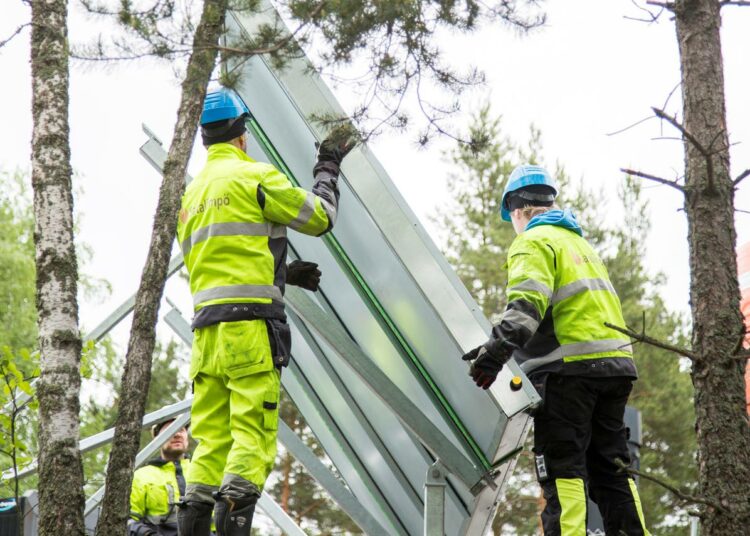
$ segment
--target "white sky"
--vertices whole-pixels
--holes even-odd
[[[475,110],[489,97],[495,112],[503,115],[505,132],[519,141],[526,139],[530,122],[542,130],[545,160],[562,162],[569,173],[589,187],[604,188],[609,198],[608,213],[614,223],[627,207],[618,206],[615,195],[621,176],[619,167],[631,167],[669,178],[682,171],[681,144],[673,141],[651,141],[653,137],[677,135],[667,126],[653,120],[616,136],[607,135],[650,115],[650,106],[661,106],[680,78],[674,26],[668,19],[649,25],[623,18],[643,15],[629,0],[580,0],[576,2],[547,1],[548,26],[522,38],[503,28],[492,28],[453,43],[449,56],[458,64],[474,63],[487,73],[487,86],[466,101],[466,111]],[[146,255],[160,178],[137,152],[144,140],[140,123],[147,123],[168,146],[179,99],[179,84],[168,66],[150,61],[117,67],[82,66],[73,63],[70,107],[72,157],[77,183],[85,191],[77,207],[84,215],[79,238],[93,247],[95,257],[84,270],[93,276],[107,278],[115,288],[110,299],[101,304],[85,303],[80,315],[87,330],[136,289]],[[412,135],[385,134],[372,147],[411,206],[435,238],[437,231],[427,218],[447,197],[445,182],[449,169],[441,153],[452,144],[443,139],[422,151],[415,150]],[[729,129],[732,142],[732,172],[735,176],[750,166],[750,54],[750,9],[725,8],[722,29]],[[29,168],[31,122],[28,29],[0,51],[2,126],[0,130],[0,169]],[[667,187],[647,185],[652,205],[653,232],[643,251],[650,269],[665,272],[669,278],[665,293],[673,309],[688,310],[688,270],[685,220],[678,193]],[[31,9],[19,0],[3,0],[0,41],[29,19]],[[737,214],[739,243],[750,240],[750,215]],[[738,192],[738,208],[750,210],[750,178]],[[82,25],[92,23],[72,18],[70,35],[73,42]],[[681,110],[678,91],[670,101],[667,110],[673,114]],[[203,163],[195,157],[190,166],[194,173]]]

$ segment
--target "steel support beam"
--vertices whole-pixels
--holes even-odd
[[[332,319],[302,291],[294,287],[287,287],[286,303],[304,322],[342,356],[344,360],[372,390],[393,412],[399,419],[423,444],[436,458],[441,460],[451,473],[463,481],[468,488],[482,487],[486,484],[496,486],[486,472],[478,468],[460,451],[443,434],[361,349],[336,322]]]
[[[445,492],[447,484],[445,467],[438,460],[430,466],[426,474],[424,493],[424,536],[444,536],[445,532]]]
[[[272,497],[263,491],[257,505],[273,520],[273,521],[283,532],[287,536],[306,536],[306,534],[294,521],[275,501]]]
[[[310,474],[328,493],[331,497],[363,531],[366,534],[388,534],[382,526],[362,505],[357,499],[341,482],[300,439],[285,423],[279,422],[278,438],[285,447],[305,468]]]
[[[148,427],[158,422],[190,411],[192,401],[192,397],[182,401],[160,409],[144,416],[142,423],[142,427]],[[114,427],[84,439],[79,442],[79,450],[83,453],[87,452],[110,442],[114,436]],[[33,462],[19,471],[17,476],[20,480],[36,473],[38,469],[37,463]],[[12,470],[6,470],[0,477],[0,482],[14,477]]]

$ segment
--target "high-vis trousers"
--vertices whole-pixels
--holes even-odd
[[[229,488],[236,492],[260,492],[272,468],[277,450],[278,411],[280,372],[274,367],[266,324],[264,320],[253,320],[221,323],[195,330],[190,371],[194,384],[194,397],[191,414],[191,433],[198,442],[187,477],[189,499],[212,503],[211,492]]]
[[[607,535],[649,536],[644,520],[639,496],[633,480],[620,470],[614,460],[619,459],[628,464],[630,460],[627,444],[627,430],[623,424],[624,411],[632,386],[632,379],[625,377],[591,378],[550,374],[542,384],[535,380],[543,398],[543,404],[534,417],[534,448],[537,476],[547,501],[542,517],[545,536],[585,536],[587,521],[587,492],[600,509],[604,522]]]

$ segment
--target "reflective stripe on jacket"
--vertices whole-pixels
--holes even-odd
[[[556,225],[538,225],[519,234],[511,245],[508,255],[508,268],[507,307],[500,321],[493,329],[493,336],[507,340],[515,350],[513,356],[526,373],[557,372],[563,374],[593,376],[637,376],[630,341],[624,334],[607,327],[605,323],[620,326],[625,326],[619,299],[611,283],[604,263],[584,238],[572,231]]]
[[[145,466],[137,469],[134,473],[130,497],[130,517],[135,520],[145,522],[155,526],[168,523],[176,525],[177,508],[175,504],[181,497],[174,463],[159,459],[149,461]],[[183,474],[187,471],[190,464],[189,459],[180,459]]]
[[[302,233],[317,236],[329,231],[335,222],[338,202],[337,177],[324,169],[316,175],[312,193],[295,186],[272,165],[255,161],[238,148],[228,143],[210,145],[206,165],[186,190],[182,200],[177,232],[185,263],[189,273],[195,313],[193,328],[202,327],[224,321],[249,320],[262,318],[284,319],[283,300],[287,247],[286,228],[290,227]]]

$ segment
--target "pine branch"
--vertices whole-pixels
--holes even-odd
[[[665,179],[652,175],[634,170],[626,168],[622,168],[619,170],[629,175],[637,176],[646,179],[662,184],[667,185],[680,191],[683,193],[686,193],[684,187],[675,181]]]
[[[645,333],[645,326],[640,334],[627,327],[624,328],[605,322],[605,326],[627,335],[636,341],[645,343],[677,354],[688,358],[694,361],[698,358],[692,351],[673,345],[663,342],[648,336]]]
[[[620,469],[621,473],[623,471],[629,474],[638,476],[655,483],[668,490],[684,502],[696,504],[702,504],[710,507],[722,512],[727,513],[727,509],[719,503],[703,497],[692,495],[682,491],[673,485],[659,478],[632,468],[623,462],[624,461],[616,457],[615,463]]]
[[[741,181],[750,176],[750,169],[747,169],[739,175],[733,182],[733,184],[735,188],[739,185]]]
[[[300,31],[311,23],[322,11],[327,4],[326,0],[322,0],[307,16],[307,20],[303,21],[295,30],[291,32],[285,37],[273,44],[265,47],[250,49],[239,49],[230,47],[218,46],[219,52],[250,56],[254,55],[267,54],[280,51],[286,46],[298,35]]]

